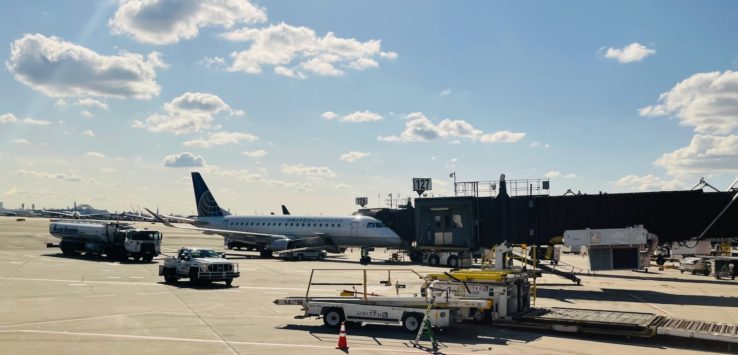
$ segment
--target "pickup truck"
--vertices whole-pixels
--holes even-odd
[[[164,260],[164,264],[159,266],[159,275],[164,277],[166,283],[171,284],[175,283],[181,278],[189,278],[189,282],[194,285],[215,281],[224,281],[229,287],[232,283],[233,279],[239,277],[240,273],[238,269],[238,264],[225,259],[224,254],[219,253],[212,249],[202,248],[193,248],[186,247],[179,249],[176,257],[170,257]]]

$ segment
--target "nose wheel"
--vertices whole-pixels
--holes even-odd
[[[362,247],[361,250],[360,264],[363,265],[367,265],[371,263],[371,257],[369,256],[369,252],[374,250],[374,248],[370,247]]]

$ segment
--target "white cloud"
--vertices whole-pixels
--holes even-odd
[[[90,129],[89,129],[85,131],[84,130],[83,135],[91,137],[94,137],[95,135],[95,133]]]
[[[350,151],[350,152],[343,154],[340,156],[340,160],[349,162],[350,163],[367,157],[371,155],[371,153],[356,151]]]
[[[230,54],[233,60],[229,70],[251,74],[257,74],[262,72],[262,67],[266,65],[275,67],[276,74],[297,78],[305,78],[307,73],[324,76],[339,76],[344,75],[343,69],[363,70],[380,66],[375,57],[390,60],[396,59],[397,54],[393,52],[381,52],[381,40],[371,40],[364,42],[351,38],[340,38],[330,31],[323,37],[317,36],[314,30],[303,26],[298,27],[282,23],[264,28],[243,28],[225,33],[221,36],[229,41],[248,42],[252,43],[248,49]]]
[[[229,144],[240,144],[245,141],[248,142],[252,142],[258,140],[258,137],[247,133],[237,132],[218,132],[209,134],[206,138],[202,138],[193,140],[185,141],[182,145],[206,148]]]
[[[551,144],[547,143],[542,143],[537,141],[533,141],[535,142],[530,143],[529,147],[534,148],[538,148],[540,147],[545,148],[549,148]]]
[[[622,63],[627,63],[640,61],[647,57],[656,53],[655,49],[648,48],[636,42],[635,42],[622,48],[608,48],[605,54],[605,58],[615,59]]]
[[[641,116],[654,116],[675,115],[680,121],[681,125],[693,127],[697,133],[726,134],[738,127],[738,72],[726,71],[722,73],[718,72],[697,73],[675,85],[672,89],[659,95],[658,104],[641,108],[639,112]]]
[[[89,98],[82,98],[77,101],[78,105],[86,107],[95,107],[100,109],[107,110],[109,106],[105,103],[95,99]]]
[[[621,178],[615,182],[615,186],[627,189],[639,191],[652,191],[673,190],[682,189],[684,188],[684,184],[677,180],[666,180],[650,174],[644,176],[628,175]]]
[[[341,116],[333,112],[329,111],[324,112],[321,116],[323,118],[329,120],[337,119],[342,122],[350,122],[354,123],[369,122],[374,122],[383,120],[383,118],[380,114],[376,113],[367,110],[365,111],[356,111],[346,115]]]
[[[561,177],[569,179],[575,178],[578,176],[577,175],[573,173],[563,174],[562,172],[555,170],[551,170],[553,171],[548,171],[544,176],[544,177],[549,178],[557,178]]]
[[[267,151],[262,149],[258,149],[260,150],[248,151],[246,151],[242,152],[243,155],[248,157],[255,158],[259,158],[263,157],[267,155]]]
[[[81,115],[88,119],[94,118],[94,116],[90,111],[86,110],[82,110],[81,113]]]
[[[252,4],[247,0],[121,0],[115,14],[109,21],[109,26],[114,34],[128,34],[140,42],[159,45],[175,43],[179,41],[193,38],[197,36],[200,28],[217,26],[228,28],[241,23],[248,24],[259,23],[267,21],[267,16],[265,10]]]
[[[654,162],[654,165],[665,168],[668,174],[674,176],[694,176],[698,175],[707,176],[721,173],[738,171],[738,135],[721,136],[699,135],[695,135],[688,146],[681,148],[669,153],[664,154]]]
[[[344,116],[339,120],[346,122],[373,122],[382,120],[383,118],[382,116],[376,113],[368,111],[357,111]]]
[[[334,177],[337,175],[332,170],[328,168],[323,166],[319,167],[311,166],[306,166],[302,164],[292,165],[288,165],[284,164],[281,168],[281,171],[287,174],[296,175],[301,175],[313,177]]]
[[[378,139],[382,141],[395,142],[418,142],[431,141],[436,139],[459,138],[464,138],[485,143],[499,142],[506,143],[514,143],[519,141],[524,138],[525,133],[518,133],[505,130],[491,133],[485,133],[464,120],[455,120],[445,119],[435,124],[423,114],[418,112],[407,115],[407,120],[404,131],[398,136],[379,136]]]
[[[217,57],[204,57],[201,61],[200,63],[204,65],[206,67],[210,69],[221,69],[226,67],[226,63],[224,58],[215,56]]]
[[[13,142],[17,144],[30,144],[32,143],[28,140],[24,138],[19,138],[21,139],[14,139]]]
[[[239,110],[234,110],[221,99],[217,96],[209,93],[188,92],[163,105],[165,113],[151,115],[146,118],[145,122],[138,121],[134,121],[133,128],[144,128],[153,132],[169,132],[178,135],[198,132],[210,128],[214,115],[224,112],[234,116],[238,116],[244,113]]]
[[[329,120],[335,119],[335,118],[339,116],[335,113],[330,111],[326,111],[320,116],[323,118]]]
[[[349,189],[351,186],[347,184],[341,183],[338,184],[334,186],[338,189]]]
[[[0,116],[0,124],[9,123],[13,123],[17,121],[17,120],[16,116],[11,113],[7,113]]]
[[[205,166],[205,160],[200,156],[195,155],[189,152],[181,152],[183,153],[174,154],[166,156],[163,160],[163,166],[168,167],[176,168],[187,167],[201,167]]]
[[[262,183],[268,185],[294,189],[298,191],[307,191],[311,190],[311,186],[309,183],[301,182],[293,182],[276,179],[268,178],[266,170],[262,170],[258,172],[250,171],[246,169],[227,169],[212,165],[206,165],[201,169],[201,171],[235,179],[239,181]]]
[[[114,173],[117,171],[113,168],[109,167],[104,167],[100,169],[100,172],[102,173],[109,174]]]
[[[82,180],[82,178],[76,175],[69,173],[51,173],[42,171],[38,171],[23,169],[18,169],[16,172],[17,174],[27,176],[33,176],[39,178],[44,178],[55,179],[73,182],[77,182]]]
[[[440,96],[447,96],[451,94],[451,90],[447,88],[448,89],[444,89],[440,92]]]
[[[51,97],[86,96],[96,96],[126,98],[148,99],[159,94],[160,88],[156,81],[156,69],[164,67],[159,54],[153,51],[146,58],[143,55],[125,52],[112,56],[101,55],[89,49],[63,40],[57,37],[49,37],[39,34],[27,34],[12,43],[10,57],[5,63],[7,68],[18,81]]]
[[[105,158],[105,155],[101,153],[97,152],[88,152],[84,154],[84,157],[89,158]]]

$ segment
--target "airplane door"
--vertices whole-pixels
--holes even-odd
[[[351,234],[352,236],[356,236],[358,233],[359,222],[352,222],[351,225]]]

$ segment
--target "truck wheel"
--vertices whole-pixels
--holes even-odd
[[[137,255],[132,258],[137,262],[141,260],[141,256],[139,255]]]
[[[438,256],[434,254],[428,257],[428,264],[431,266],[438,266],[440,262],[440,260]]]
[[[151,262],[153,260],[153,256],[151,255],[146,255],[148,256],[144,256],[143,259],[144,262]]]
[[[194,268],[191,268],[189,274],[189,281],[191,285],[197,285],[201,282],[200,281],[198,277],[198,270]]]
[[[405,330],[410,333],[417,333],[422,321],[423,321],[424,315],[419,313],[410,313],[405,316],[402,323]]]
[[[458,258],[455,256],[449,256],[447,260],[447,266],[451,268],[457,268],[458,266]]]
[[[328,327],[335,328],[339,326],[344,320],[344,316],[342,312],[338,309],[328,309],[323,312],[323,319],[324,325]]]
[[[164,277],[166,285],[167,284],[173,284],[177,283],[178,279],[177,277],[170,275],[165,275]]]
[[[232,285],[233,279],[231,278],[227,279],[225,281],[226,286],[230,286],[229,287]]]
[[[489,311],[485,311],[478,309],[476,309],[473,314],[473,320],[480,323],[485,321],[489,319],[490,317],[490,313]]]

